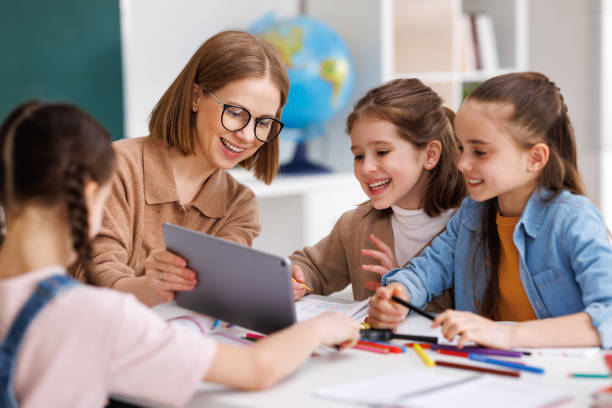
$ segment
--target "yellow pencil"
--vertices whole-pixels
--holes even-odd
[[[292,278],[292,281],[298,283],[300,283],[301,284],[304,289],[305,287],[308,291],[312,292],[312,289],[307,286],[303,283],[302,282],[298,282],[295,278]]]
[[[413,347],[414,351],[416,352],[426,365],[426,366],[431,367],[435,366],[435,362],[430,359],[419,344],[415,343],[414,342]]]

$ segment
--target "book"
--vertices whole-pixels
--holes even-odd
[[[497,70],[499,67],[499,59],[496,39],[494,30],[493,21],[490,15],[482,13],[478,13],[475,17],[477,38],[477,42],[479,49],[478,56],[479,54],[481,65],[481,69],[486,71]]]
[[[342,313],[355,320],[360,320],[367,315],[369,304],[369,298],[362,301],[355,301],[319,295],[308,295],[301,298],[295,303],[296,317],[297,321],[302,321],[328,311],[333,311]]]

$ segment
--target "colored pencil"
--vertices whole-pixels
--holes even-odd
[[[517,351],[496,349],[468,346],[461,348],[455,346],[447,345],[432,344],[431,349],[434,350],[442,349],[462,352],[482,354],[507,357],[512,357],[521,358],[524,353]]]
[[[376,347],[359,344],[358,344],[353,347],[354,348],[360,350],[372,352],[382,354],[387,354],[389,353],[389,349],[385,348]]]
[[[539,374],[544,374],[545,370],[543,368],[530,366],[522,364],[517,364],[513,362],[502,360],[490,358],[480,354],[470,353],[468,358],[472,360],[506,367],[515,369],[527,371]]]
[[[259,339],[265,337],[265,336],[258,334],[249,332],[249,333],[246,334],[246,338],[251,339]]]
[[[436,317],[434,315],[421,309],[402,299],[396,296],[392,296],[392,300],[408,308],[416,313],[421,315],[433,321]]]
[[[294,278],[292,278],[292,281],[296,283],[301,284],[303,288],[307,289],[308,291],[312,292],[312,289],[303,283],[298,281]]]
[[[463,357],[467,358],[469,354],[470,353],[457,351],[449,350],[439,349],[434,351],[441,354],[450,355],[454,356]]]
[[[568,376],[575,378],[610,378],[610,374],[599,374],[581,373],[572,373]]]
[[[218,320],[217,318],[213,323],[211,327],[212,330],[216,329],[220,322],[219,318]]]
[[[436,365],[441,366],[452,368],[468,370],[475,371],[492,374],[514,377],[520,377],[520,373],[515,371],[510,371],[493,369],[484,367],[462,364],[440,360],[436,360],[435,363]]]
[[[415,343],[416,344],[420,344],[418,345],[423,349],[431,349],[431,344],[425,344],[419,343],[407,342],[409,343],[405,343],[404,346],[409,347],[413,347]]]
[[[420,345],[416,343],[414,344],[413,345],[413,349],[419,356],[425,364],[426,366],[431,367],[435,366],[434,360],[433,362],[420,346]]]
[[[396,346],[386,343],[371,342],[369,341],[360,340],[359,339],[358,344],[367,346],[372,347],[376,347],[386,349],[393,353],[403,353],[405,350],[401,347]]]

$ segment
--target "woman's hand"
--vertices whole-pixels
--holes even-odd
[[[387,286],[378,288],[374,296],[370,298],[370,305],[368,315],[368,321],[372,327],[387,329],[392,329],[398,326],[407,317],[408,309],[392,301],[391,296],[397,296],[409,302],[409,297],[406,288],[401,284],[397,282],[393,282]]]
[[[331,346],[335,346],[339,345],[340,351],[346,348],[350,348],[357,344],[360,337],[360,323],[338,312],[327,312],[312,319],[313,323],[317,324],[323,336],[321,342],[326,345]]]
[[[292,276],[294,280],[292,283],[293,285],[294,300],[296,301],[305,295],[308,290],[305,284],[305,277],[303,272],[300,267],[296,265],[292,265]]]
[[[457,347],[462,348],[466,342],[471,341],[486,347],[507,349],[512,348],[512,341],[514,326],[513,324],[505,324],[497,322],[470,312],[451,310],[446,310],[438,315],[431,326],[434,328],[442,325],[441,332],[447,340],[452,341],[456,335],[460,336]]]
[[[363,248],[361,251],[362,255],[374,258],[380,262],[380,264],[366,264],[362,265],[362,270],[373,272],[380,276],[380,278],[390,270],[400,268],[390,247],[372,233],[368,236],[371,241],[379,250]],[[368,281],[365,288],[375,291],[380,285],[380,281]]]
[[[197,282],[196,276],[195,272],[186,267],[187,263],[184,259],[164,249],[156,249],[151,252],[145,261],[145,274],[155,294],[164,302],[173,300],[175,296],[175,291],[189,291],[193,290]]]

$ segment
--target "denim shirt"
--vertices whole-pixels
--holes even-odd
[[[567,315],[585,311],[591,318],[593,326],[599,333],[603,348],[612,348],[612,246],[608,240],[606,226],[599,212],[586,197],[564,191],[547,203],[543,198],[552,196],[550,191],[536,190],[530,197],[515,229],[513,239],[519,254],[519,270],[522,286],[538,319]],[[482,299],[486,283],[483,250],[479,244],[485,203],[473,201],[468,195],[448,224],[446,231],[406,267],[389,271],[382,279],[382,286],[398,281],[407,288],[412,303],[421,307],[443,291],[454,286],[456,309],[477,312],[477,300]]]

